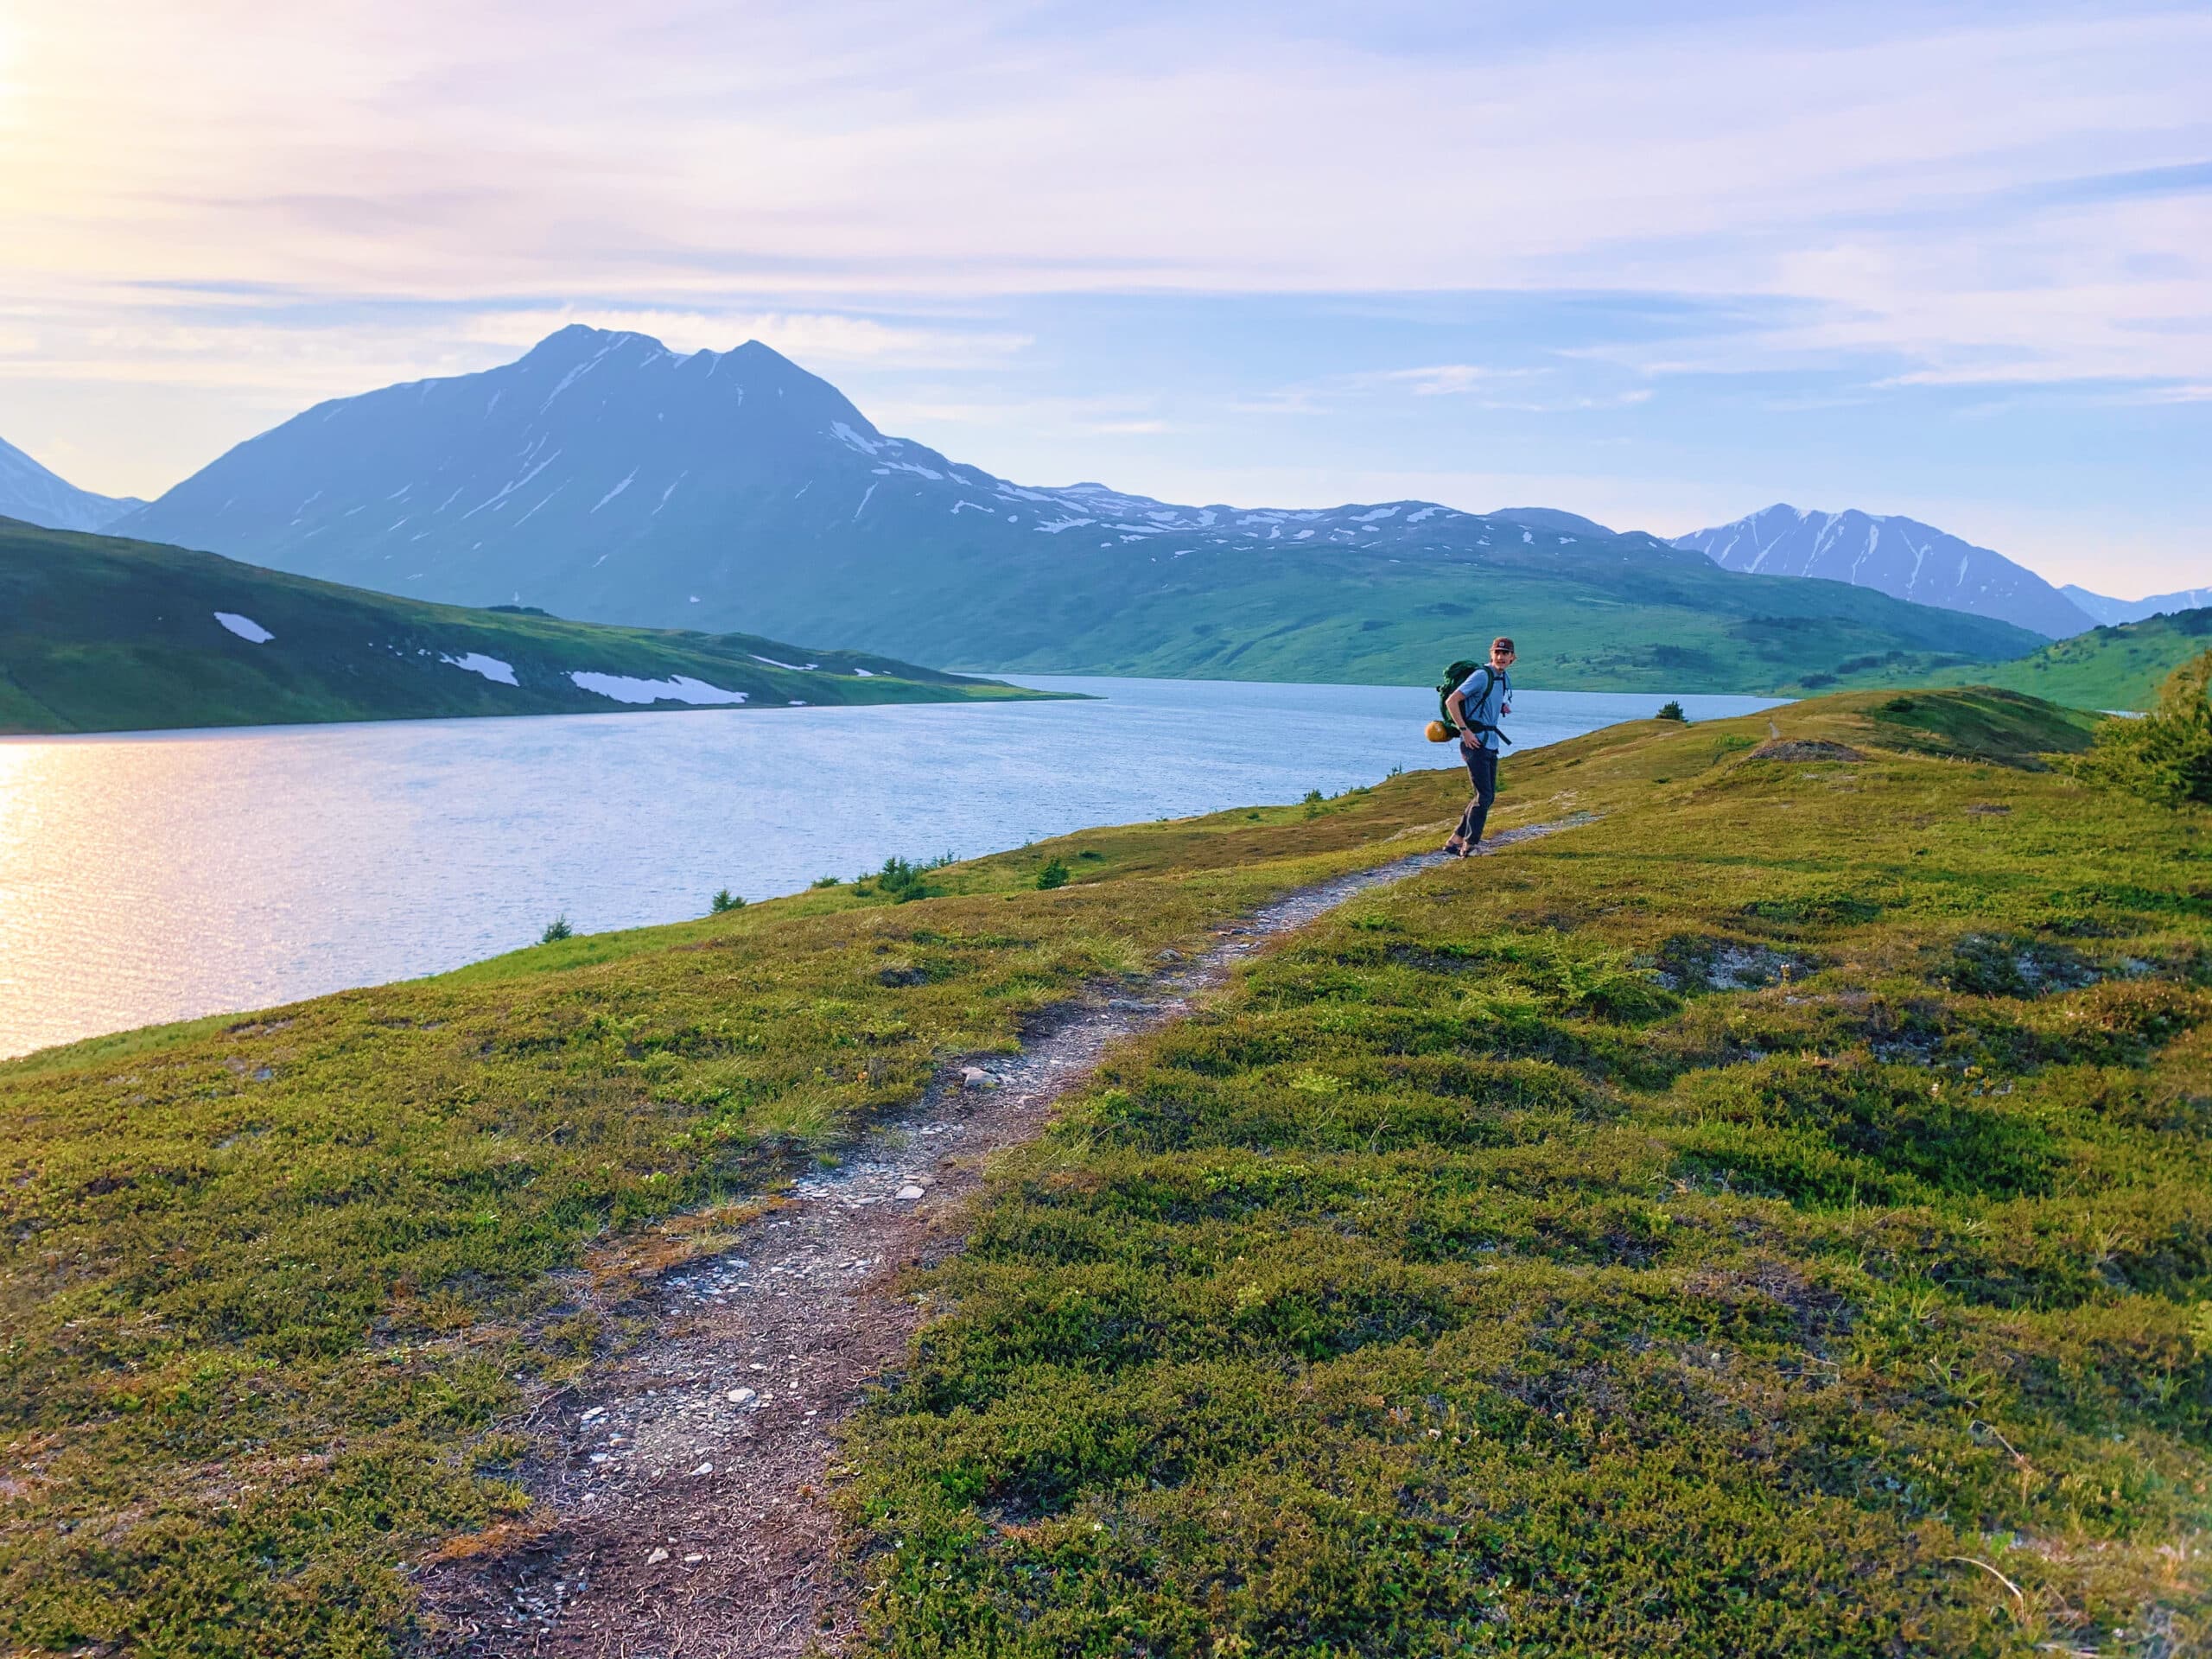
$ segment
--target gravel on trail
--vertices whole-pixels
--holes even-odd
[[[1186,961],[1170,954],[1141,991],[1064,1004],[1031,1027],[1020,1052],[948,1066],[913,1106],[874,1126],[845,1163],[803,1174],[721,1254],[685,1261],[633,1290],[626,1312],[641,1315],[650,1335],[538,1402],[524,1427],[539,1445],[519,1474],[538,1509],[504,1544],[459,1557],[435,1554],[418,1574],[425,1611],[420,1650],[458,1659],[526,1655],[578,1659],[741,1659],[841,1651],[855,1630],[855,1586],[841,1573],[826,1486],[837,1427],[870,1382],[901,1362],[923,1311],[896,1283],[902,1269],[940,1260],[960,1247],[986,1157],[1038,1135],[1058,1099],[1093,1071],[1109,1045],[1176,1019],[1270,939],[1299,928],[1355,896],[1447,862],[1447,855],[1426,852],[1300,888],[1216,931],[1216,944]],[[1582,817],[1501,831],[1483,842],[1483,854],[1586,820]]]

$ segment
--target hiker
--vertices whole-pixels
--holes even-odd
[[[1479,845],[1489,810],[1496,799],[1497,767],[1502,735],[1497,721],[1511,712],[1509,668],[1516,657],[1513,639],[1501,636],[1492,641],[1489,664],[1475,668],[1445,700],[1446,715],[1459,731],[1460,746],[1476,791],[1459,826],[1442,849],[1453,856],[1470,857]]]

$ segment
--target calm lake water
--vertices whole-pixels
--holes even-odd
[[[1025,685],[1093,693],[1096,702],[841,709],[727,710],[254,728],[0,741],[0,1056],[149,1023],[259,1007],[444,969],[531,943],[556,912],[583,932],[697,917],[722,886],[754,900],[880,865],[887,856],[973,855],[1079,828],[1295,799],[1439,764],[1452,753],[1422,740],[1434,694],[1419,690],[1032,677]],[[1521,751],[1655,710],[1664,696],[1522,691],[1509,728]],[[1764,698],[1683,696],[1693,720],[1770,707]]]

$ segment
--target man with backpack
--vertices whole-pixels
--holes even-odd
[[[1443,696],[1444,719],[1456,730],[1476,792],[1458,827],[1442,850],[1459,858],[1471,855],[1479,845],[1489,811],[1496,798],[1500,743],[1506,741],[1497,721],[1510,711],[1511,688],[1507,671],[1516,657],[1513,640],[1501,636],[1492,642],[1488,664],[1478,664]]]

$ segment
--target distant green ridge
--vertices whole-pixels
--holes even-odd
[[[2212,607],[2164,614],[2115,626],[2103,626],[2055,643],[2027,657],[1975,671],[1970,676],[1952,672],[1945,679],[1971,678],[1977,682],[2012,689],[2075,708],[2145,711],[2155,705],[2158,688],[2172,670],[2212,645]]]
[[[481,610],[404,600],[243,564],[213,555],[96,535],[49,531],[0,518],[0,734],[60,733],[391,719],[601,712],[705,706],[771,707],[1001,699],[1036,695],[874,655],[796,646],[747,634],[647,630],[569,621],[522,609]]]

